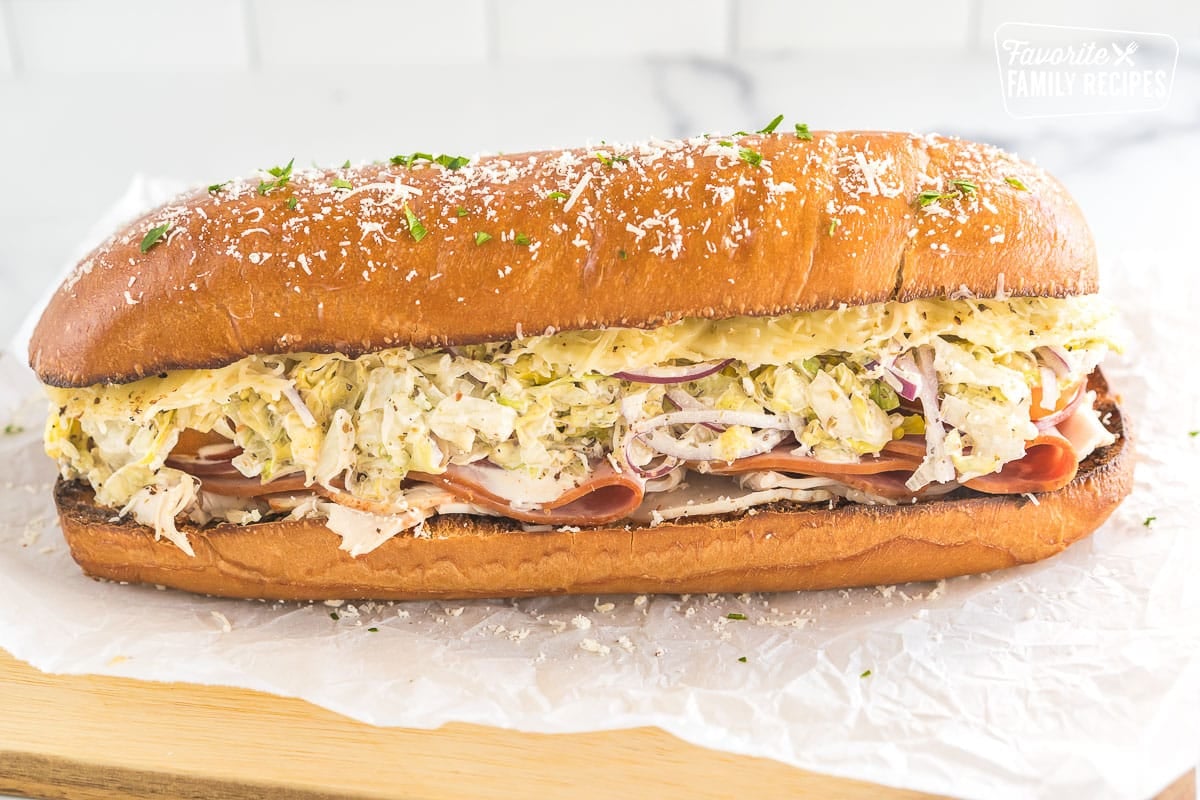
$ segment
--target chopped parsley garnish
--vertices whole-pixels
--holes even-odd
[[[13,435],[21,433],[26,429],[22,426],[10,423],[5,426],[4,431],[5,435]]]
[[[1192,430],[1188,432],[1188,436],[1192,438],[1196,438],[1196,437],[1200,436],[1200,430]]]
[[[977,193],[978,186],[971,181],[963,179],[952,179],[950,183],[954,190],[945,193],[934,190],[923,190],[916,196],[919,207],[924,208],[943,199],[952,199],[971,196]]]
[[[973,195],[977,190],[977,185],[971,181],[960,179],[951,180],[951,184],[960,192],[964,195]]]
[[[266,171],[276,180],[272,181],[260,181],[257,191],[261,195],[266,195],[275,189],[280,189],[286,186],[289,182],[292,175],[294,160],[294,156],[284,167],[274,166]]]
[[[811,141],[813,137],[806,123],[797,123],[795,126],[795,134],[797,138],[807,141]]]
[[[1017,177],[1008,176],[1004,178],[1008,184],[1020,191],[1028,191],[1027,186]]]
[[[147,232],[140,244],[140,252],[146,253],[159,242],[170,228],[172,223],[168,222],[152,228]]]
[[[756,167],[760,166],[763,159],[762,154],[750,148],[742,147],[739,151],[739,158],[744,162],[752,166]]]
[[[293,169],[294,161],[294,157],[283,167],[275,166],[268,170],[269,174],[278,179],[290,179]]]
[[[342,165],[341,169],[347,169],[351,168],[351,163],[349,159],[347,159]]]
[[[494,238],[489,234],[478,230],[474,235],[474,239],[476,246],[480,246]]]
[[[470,159],[462,156],[451,156],[443,154],[436,157],[435,162],[444,167],[450,170],[456,170],[465,166],[469,163]]]
[[[555,190],[547,194],[547,199],[553,199],[564,200],[568,198],[568,195],[564,192]]]
[[[726,618],[732,620],[747,620],[747,615],[737,612],[727,613]]]
[[[833,218],[830,222],[827,233],[829,236],[833,236],[837,228],[841,225],[841,220],[837,218]]]
[[[390,158],[390,164],[411,168],[421,161],[437,164],[451,170],[456,170],[465,166],[470,162],[469,158],[462,156],[453,156],[442,154],[436,156],[431,153],[415,152],[409,155],[395,155]]]
[[[340,620],[340,615],[336,612],[330,612],[329,615],[332,620],[336,621]]]
[[[619,259],[623,260],[627,259],[628,255],[624,249],[620,249],[618,252]]]
[[[226,186],[230,185],[231,181],[225,181],[225,182],[209,185],[207,188],[208,193],[212,194],[216,194],[222,191]]]
[[[605,166],[611,168],[617,163],[628,163],[629,157],[622,155],[611,155],[601,151],[595,153],[596,159]]]
[[[860,678],[866,678],[871,676],[872,675],[872,671],[870,669],[866,669],[868,670],[864,670],[860,675]]]
[[[410,234],[416,243],[420,241],[428,234],[427,229],[406,202],[403,206],[403,209]]]
[[[1155,516],[1149,516],[1144,519],[1143,525],[1148,528],[1151,527],[1152,523],[1156,521],[1157,517]]]
[[[900,406],[899,398],[892,386],[882,381],[876,381],[872,386],[869,392],[869,398],[884,411],[890,411]]]
[[[331,180],[330,184],[333,188],[344,189],[348,190],[353,188],[351,182],[340,178],[336,178]]]
[[[517,233],[514,239],[515,244],[522,246],[528,246],[531,244],[531,240],[527,234],[521,233]]]
[[[717,143],[719,146],[732,148],[734,143],[730,140],[719,140]]]
[[[761,134],[772,134],[782,122],[784,118],[784,114],[780,114],[773,119],[768,124],[757,132]]]
[[[747,658],[746,656],[742,656],[737,659],[739,663],[747,663]]]
[[[943,198],[943,194],[937,191],[929,190],[924,190],[918,194],[917,199],[920,207],[923,208]]]
[[[369,632],[375,633],[379,632],[379,628],[375,627],[371,627],[367,628],[368,633]]]
[[[456,217],[461,218],[468,216],[469,212],[463,206],[458,206],[455,210]]]
[[[423,160],[432,162],[434,158],[432,154],[426,153],[415,152],[409,155],[398,155],[391,157],[390,162],[394,165],[411,167],[418,161]]]
[[[292,195],[287,201],[287,207],[292,210],[296,208],[298,204],[298,198]]]

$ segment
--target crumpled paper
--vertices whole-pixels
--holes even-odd
[[[91,673],[244,687],[302,699],[372,724],[430,728],[457,721],[543,732],[574,732],[654,725],[697,745],[777,759],[808,770],[962,797],[1148,797],[1195,765],[1200,746],[1200,594],[1195,465],[1200,449],[1200,386],[1195,368],[1179,362],[1180,334],[1195,330],[1196,280],[1170,276],[1182,253],[1151,252],[1106,263],[1107,292],[1119,300],[1132,335],[1127,354],[1105,367],[1135,431],[1140,460],[1135,492],[1098,533],[1053,560],[1008,571],[929,584],[819,593],[557,598],[511,601],[309,604],[230,601],[86,580],[70,559],[56,524],[50,491],[56,473],[39,444],[45,404],[22,356],[35,311],[0,369],[0,499],[0,647],[48,672]],[[96,231],[108,231],[175,187],[140,179]]]

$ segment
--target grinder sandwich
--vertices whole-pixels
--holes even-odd
[[[414,155],[380,165],[293,173],[291,166],[185,195],[139,219],[88,256],[54,296],[31,340],[30,360],[53,400],[45,444],[63,471],[55,496],[72,554],[89,575],[232,596],[293,598],[506,596],[554,593],[748,591],[880,584],[977,572],[1048,557],[1098,527],[1129,489],[1131,461],[1121,416],[1097,368],[1112,342],[1110,309],[1096,297],[1095,253],[1087,226],[1063,187],[1042,171],[992,147],[932,136],[857,132],[753,135],[466,159]]]

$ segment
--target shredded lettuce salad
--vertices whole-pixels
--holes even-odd
[[[66,477],[84,479],[95,489],[98,502],[172,531],[168,517],[197,510],[200,500],[193,477],[163,465],[185,428],[222,435],[242,449],[232,463],[241,475],[266,481],[299,473],[311,484],[338,485],[355,497],[381,501],[400,492],[408,472],[441,473],[447,466],[484,460],[535,479],[582,475],[615,450],[635,464],[659,457],[639,438],[633,447],[620,448],[632,426],[684,407],[772,415],[806,452],[826,462],[851,462],[880,451],[891,440],[926,431],[921,404],[900,402],[895,376],[919,371],[913,353],[931,358],[944,439],[910,484],[950,479],[985,475],[1020,457],[1037,430],[1030,421],[1031,392],[1046,376],[1035,350],[1054,347],[1068,362],[1059,385],[1083,380],[1115,344],[1112,309],[1096,296],[1072,298],[933,299],[869,305],[764,318],[690,319],[652,330],[620,328],[556,333],[513,341],[439,349],[394,348],[355,358],[318,354],[251,356],[219,369],[178,371],[128,384],[49,390],[52,406],[45,434],[46,449]],[[729,461],[750,451],[759,433],[753,424],[673,428],[681,445]],[[615,378],[615,373],[715,361],[727,362],[707,376],[674,385]],[[208,518],[254,521],[241,506],[209,503]]]

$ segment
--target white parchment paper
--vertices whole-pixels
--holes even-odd
[[[0,444],[0,646],[43,670],[239,686],[301,698],[371,724],[430,728],[458,720],[546,733],[655,725],[698,745],[773,758],[811,770],[964,797],[1148,797],[1195,764],[1200,746],[1200,548],[1195,464],[1200,454],[1200,389],[1194,357],[1199,295],[1195,276],[1173,274],[1184,253],[1119,253],[1106,264],[1106,291],[1120,302],[1132,334],[1129,352],[1106,367],[1135,430],[1140,461],[1135,492],[1098,533],[1051,561],[999,573],[929,584],[804,594],[629,597],[327,605],[227,601],[97,582],[82,577],[63,545],[49,494],[56,470],[41,452],[40,433],[45,408],[18,341],[0,360],[0,425],[11,425]],[[174,187],[140,180],[96,231],[108,231]]]

